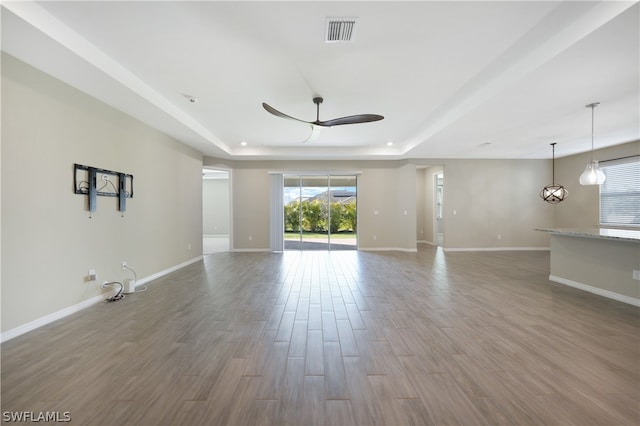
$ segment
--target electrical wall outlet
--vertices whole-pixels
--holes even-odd
[[[121,266],[123,270],[127,269],[127,263],[126,261],[122,261],[122,262]]]
[[[640,270],[633,270],[633,274],[632,275],[634,280],[639,280],[640,282]]]
[[[89,281],[94,281],[97,279],[97,275],[95,270],[94,269],[90,269],[87,276]]]

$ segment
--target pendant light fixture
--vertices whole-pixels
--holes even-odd
[[[567,189],[563,186],[555,183],[555,147],[556,143],[551,143],[552,149],[552,184],[545,186],[540,193],[540,197],[546,202],[552,204],[556,204],[562,201],[567,198],[568,194]]]
[[[585,106],[592,109],[592,116],[591,139],[591,159],[588,163],[584,171],[581,175],[578,182],[582,185],[600,185],[605,182],[606,177],[604,173],[600,170],[598,165],[598,161],[593,159],[594,143],[594,112],[595,108],[601,103],[595,102]]]

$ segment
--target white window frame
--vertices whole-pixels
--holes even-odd
[[[636,216],[629,219],[625,219],[618,221],[608,219],[603,212],[607,206],[603,204],[605,200],[602,193],[609,193],[605,189],[612,184],[612,179],[619,178],[615,181],[625,179],[628,188],[628,183],[636,187],[627,192],[618,192],[622,198],[626,194],[635,192],[640,193],[640,180],[631,175],[621,176],[619,173],[615,174],[611,172],[607,173],[607,168],[610,168],[622,165],[633,165],[640,168],[640,156],[636,155],[619,159],[600,161],[600,167],[607,177],[604,183],[600,186],[599,197],[599,221],[601,226],[607,226],[640,227],[640,200],[636,210]],[[611,198],[609,198],[609,203],[611,202]]]

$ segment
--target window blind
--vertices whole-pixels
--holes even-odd
[[[636,158],[629,160],[612,162],[608,164],[601,165],[601,170],[606,174],[606,179],[600,188],[600,223],[611,225],[640,225],[640,161]]]

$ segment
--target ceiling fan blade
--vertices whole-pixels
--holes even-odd
[[[356,124],[377,121],[381,120],[385,117],[375,114],[358,114],[360,115],[355,115],[338,118],[325,121],[318,121],[311,123],[320,126],[329,127],[333,126],[351,124]]]
[[[323,102],[323,98],[319,96],[313,97],[313,102],[316,106],[316,120],[311,122],[302,120],[283,113],[277,110],[266,103],[262,103],[263,108],[268,112],[278,117],[305,123],[310,125],[312,130],[311,134],[304,142],[312,141],[318,138],[321,127],[329,127],[341,125],[365,123],[382,120],[385,117],[375,114],[361,114],[349,116],[323,121],[319,119],[320,114],[319,111],[320,106]]]
[[[262,103],[263,108],[270,113],[278,117],[293,120],[304,123],[311,124],[315,124],[310,122],[302,120],[296,118],[283,113],[277,110],[269,105],[265,103]]]

